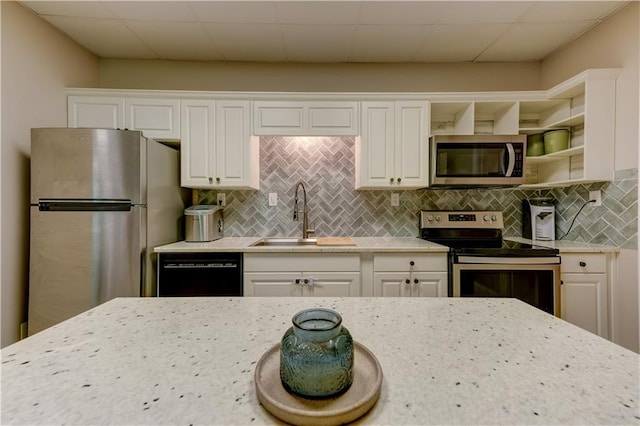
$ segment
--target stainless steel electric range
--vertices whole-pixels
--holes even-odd
[[[556,316],[560,316],[560,257],[557,249],[531,244],[525,244],[503,239],[504,225],[502,211],[430,211],[424,210],[420,212],[419,229],[421,238],[449,247],[449,297],[511,297],[516,298]]]

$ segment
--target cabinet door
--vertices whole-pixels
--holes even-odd
[[[222,188],[246,188],[259,189],[259,161],[258,142],[257,138],[251,136],[250,101],[239,101],[224,100],[216,101],[215,154],[215,167],[214,186]]]
[[[358,106],[357,102],[328,102],[310,102],[306,109],[309,135],[327,136],[336,135],[353,136],[358,135]]]
[[[300,284],[295,284],[295,279],[301,280],[302,276],[300,273],[280,273],[258,272],[244,273],[244,296],[267,297],[279,297],[302,296],[304,287]]]
[[[604,338],[608,338],[607,299],[607,277],[605,273],[593,274],[565,273],[561,275],[562,279],[561,310],[561,318],[571,323],[594,333]]]
[[[131,130],[138,130],[142,131],[144,136],[151,138],[165,140],[177,140],[181,138],[180,129],[180,99],[131,98],[125,98],[125,127]]]
[[[408,278],[408,274],[398,273],[374,273],[374,296],[391,297],[407,297],[411,295],[411,286],[405,282]]]
[[[181,186],[195,188],[209,188],[214,184],[215,169],[214,147],[215,139],[214,129],[215,117],[215,104],[213,100],[181,100]]]
[[[406,272],[381,272],[374,274],[374,296],[393,297],[447,297],[447,272],[417,272],[412,273]]]
[[[427,101],[404,101],[395,103],[395,130],[394,153],[394,166],[396,183],[403,188],[418,188],[427,186],[429,173],[428,149],[429,121],[429,105]]]
[[[384,189],[397,187],[394,166],[394,102],[361,102],[361,136],[356,144],[356,189],[375,188]]]
[[[348,273],[314,272],[312,273],[303,273],[303,280],[310,280],[309,285],[303,282],[305,289],[305,295],[320,297],[341,297],[360,296],[360,272],[354,272]]]
[[[68,127],[73,128],[94,128],[125,129],[125,101],[123,97],[75,96],[68,96]]]
[[[279,135],[283,136],[294,135],[301,135],[305,126],[303,104],[299,102],[265,101],[258,101],[254,103],[254,119],[253,134],[258,135]]]
[[[448,297],[447,282],[447,272],[440,272],[428,273],[422,272],[412,274],[411,282],[410,284],[412,297]]]

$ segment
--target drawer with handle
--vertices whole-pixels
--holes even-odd
[[[561,254],[561,273],[604,273],[607,269],[607,258],[606,254],[600,253],[574,253],[570,254]]]

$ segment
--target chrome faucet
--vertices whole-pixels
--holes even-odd
[[[299,221],[298,192],[301,186],[303,193],[303,209],[302,214],[303,218],[302,223],[302,231],[303,239],[309,239],[315,232],[314,230],[309,228],[308,221],[307,195],[305,186],[302,180],[297,182],[295,189],[294,204],[293,221]]]

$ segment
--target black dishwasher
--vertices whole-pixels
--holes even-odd
[[[243,257],[242,253],[159,253],[157,295],[161,297],[206,296],[243,296]]]

